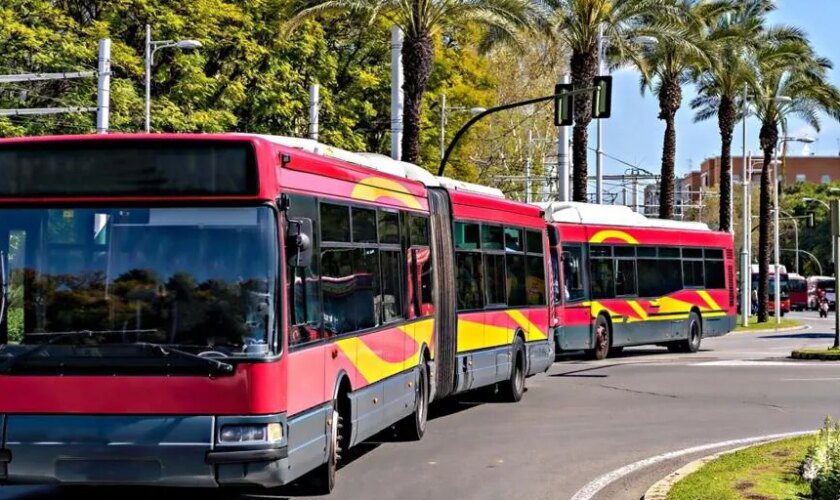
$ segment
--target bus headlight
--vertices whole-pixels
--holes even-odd
[[[228,425],[224,425],[219,432],[219,443],[271,443],[281,441],[283,435],[281,423],[273,422],[274,423],[260,424]]]

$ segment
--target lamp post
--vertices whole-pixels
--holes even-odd
[[[154,63],[154,55],[159,50],[169,48],[176,48],[182,50],[193,50],[201,47],[202,45],[200,41],[190,39],[177,41],[171,40],[160,40],[156,41],[151,39],[151,27],[148,23],[146,26],[145,57],[145,132],[149,133],[151,129],[150,121],[151,117],[151,70]]]
[[[477,115],[486,111],[486,108],[480,107],[447,107],[447,102],[446,95],[442,93],[441,98],[440,125],[440,158],[443,159],[446,147],[446,143],[445,128],[447,124],[447,113],[466,112],[472,115]]]

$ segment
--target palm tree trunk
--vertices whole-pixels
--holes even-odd
[[[404,94],[404,104],[402,150],[402,160],[411,163],[418,163],[420,147],[420,129],[422,98],[425,92],[428,79],[431,72],[434,53],[434,48],[432,38],[426,30],[418,33],[406,33],[403,43],[402,52],[404,80],[403,86]]]
[[[681,89],[678,79],[674,78],[663,80],[659,93],[660,114],[658,118],[665,121],[666,127],[664,135],[661,170],[660,198],[659,217],[664,220],[673,218],[675,199],[675,167],[676,145],[675,116],[681,104]]]
[[[770,225],[771,207],[770,194],[771,184],[769,171],[772,160],[772,155],[778,139],[778,131],[775,123],[763,123],[760,132],[760,142],[764,155],[762,168],[760,189],[759,226],[759,242],[758,313],[757,322],[768,322],[768,307],[769,291],[768,283],[769,277]]]
[[[572,156],[573,166],[572,197],[573,201],[587,202],[588,173],[588,126],[592,119],[591,115],[592,109],[591,96],[587,94],[575,96],[574,101],[574,118]],[[574,88],[592,87],[598,68],[597,44],[593,44],[586,52],[573,52],[570,63],[571,80]]]
[[[721,231],[731,231],[730,223],[732,211],[731,182],[731,173],[732,169],[731,154],[731,148],[735,123],[737,116],[736,106],[733,100],[727,96],[723,96],[718,110],[718,122],[721,139],[721,153],[720,176],[719,186],[720,188],[720,200],[719,227]]]

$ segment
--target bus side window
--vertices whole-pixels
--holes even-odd
[[[560,274],[559,259],[556,248],[551,247],[550,251],[552,280],[552,287],[551,291],[554,304],[559,306],[562,302],[562,299],[560,282],[561,278]]]
[[[585,294],[583,276],[583,262],[582,247],[578,245],[565,245],[563,253],[563,270],[564,288],[563,292],[565,301],[570,302],[579,301],[585,299]]]
[[[310,218],[313,222],[313,254],[312,261],[308,267],[303,268],[288,266],[290,334],[289,343],[292,346],[303,344],[319,340],[322,335],[321,327],[322,313],[320,265],[320,244],[319,231],[321,219],[319,213],[317,199],[296,195],[288,195],[290,202],[287,218],[300,217]]]

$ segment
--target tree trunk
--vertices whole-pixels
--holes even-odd
[[[733,134],[737,113],[735,102],[729,96],[723,96],[718,111],[718,122],[721,140],[720,182],[719,180],[720,195],[719,229],[727,232],[732,229],[730,225],[732,210],[732,195],[731,174],[732,170],[731,149]]]
[[[402,145],[402,160],[411,163],[418,163],[420,146],[420,128],[422,100],[432,68],[434,49],[432,38],[428,32],[424,31],[419,33],[406,33],[403,43],[402,52],[404,80],[403,84],[404,96],[403,130]]]
[[[675,116],[681,104],[681,90],[679,80],[675,78],[663,79],[659,93],[659,99],[660,111],[659,118],[665,121],[666,127],[664,135],[662,156],[659,217],[663,219],[673,219],[675,199],[675,167],[676,145]]]
[[[760,142],[763,152],[763,160],[760,189],[759,226],[759,265],[758,288],[758,309],[757,322],[768,322],[769,281],[770,231],[771,202],[770,197],[771,182],[770,177],[770,168],[774,149],[778,139],[778,131],[775,123],[763,123],[760,132]]]
[[[587,94],[574,96],[574,118],[572,155],[573,169],[572,201],[587,202],[588,170],[588,126],[592,119],[592,95]],[[574,89],[590,87],[594,84],[594,78],[598,70],[598,63],[597,44],[593,44],[584,52],[573,52],[570,63],[571,78]]]

